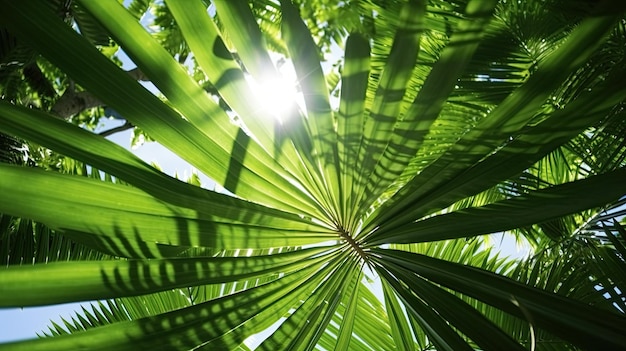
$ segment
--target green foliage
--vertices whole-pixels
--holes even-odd
[[[626,349],[626,303],[624,198],[626,194],[625,29],[624,5],[617,1],[600,2],[548,0],[520,1],[286,1],[132,1],[127,5],[106,1],[76,0],[61,15],[43,1],[1,1],[3,98],[0,102],[0,132],[5,133],[0,168],[0,254],[0,307],[24,307],[80,301],[96,301],[70,319],[52,325],[44,338],[0,345],[1,350],[93,349],[244,350],[379,350]],[[75,84],[79,92],[89,93],[137,127],[135,136],[146,135],[170,149],[233,195],[202,189],[197,175],[185,182],[171,177],[104,138],[51,115],[56,97],[45,100],[47,81],[55,94]],[[269,51],[287,56],[294,67],[303,104],[290,100],[278,117],[266,107],[250,81],[263,83],[282,76]],[[502,232],[533,244],[533,254],[517,259],[500,256],[482,235]],[[162,95],[153,95],[110,58],[119,46]],[[20,86],[17,82],[34,62],[45,79]],[[321,54],[342,49],[345,55],[327,72]],[[14,151],[20,138],[31,144],[29,164]],[[94,110],[91,123],[102,114]]]

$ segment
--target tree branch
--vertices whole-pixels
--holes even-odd
[[[59,100],[57,100],[51,110],[52,113],[63,119],[67,119],[89,108],[100,107],[104,105],[102,101],[87,91],[76,92],[72,81],[69,86]],[[144,75],[139,68],[135,68],[128,71],[127,72],[129,76],[136,80],[143,81],[149,81],[148,77]]]
[[[53,105],[51,112],[63,119],[68,119],[86,109],[102,106],[103,102],[87,91],[75,92],[72,88],[68,88],[58,101]]]
[[[126,72],[134,79],[140,81],[149,81],[149,78],[137,67],[128,71]]]
[[[133,124],[127,121],[123,124],[123,125],[109,129],[99,133],[99,135],[103,136],[104,137],[126,130],[134,128]]]

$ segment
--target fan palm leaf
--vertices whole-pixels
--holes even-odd
[[[0,273],[0,307],[15,307],[110,299],[49,330],[55,336],[0,345],[5,350],[93,349],[246,350],[257,337],[256,349],[445,350],[493,350],[534,348],[534,335],[564,347],[625,349],[623,226],[618,203],[626,193],[623,140],[624,52],[614,43],[623,41],[624,5],[606,0],[588,9],[582,2],[568,10],[558,1],[533,1],[526,5],[501,1],[361,1],[351,9],[361,23],[350,23],[340,75],[327,80],[315,40],[291,0],[267,3],[264,12],[241,1],[214,1],[216,20],[202,1],[165,1],[163,17],[176,24],[178,50],[147,30],[136,18],[148,5],[133,2],[132,10],[108,1],[78,1],[91,27],[110,36],[151,81],[161,94],[152,94],[101,53],[91,40],[66,24],[40,1],[2,1],[1,19],[16,36],[117,112],[230,192],[224,195],[169,177],[109,140],[37,110],[0,100],[0,131],[50,148],[113,176],[118,182],[12,165],[0,165],[0,212],[41,222],[69,239],[117,259],[9,266]],[[269,37],[285,49],[295,69],[304,105],[290,101],[278,118],[266,108],[249,81],[263,82],[280,76],[265,43]],[[546,253],[520,262],[494,256],[479,235],[509,231],[529,235]],[[179,60],[187,50],[219,96],[211,96]],[[589,222],[598,223],[596,233],[606,238],[585,246],[579,234]],[[280,36],[262,19],[272,11],[280,14]],[[328,93],[340,89],[336,107]],[[602,209],[613,204],[617,210],[603,215]],[[548,241],[562,249],[561,260]],[[583,275],[573,268],[588,265]]]

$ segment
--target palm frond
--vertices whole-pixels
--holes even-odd
[[[76,172],[62,172],[43,157],[36,167],[0,164],[0,201],[3,262],[12,263],[0,273],[0,306],[29,306],[92,300],[92,307],[51,326],[48,337],[1,345],[5,350],[93,349],[243,350],[252,349],[448,350],[555,349],[625,349],[624,200],[626,189],[624,126],[624,5],[617,1],[600,2],[547,0],[523,1],[314,1],[310,7],[300,1],[220,1],[113,2],[80,0],[75,5],[80,33],[50,3],[0,0],[0,18],[10,34],[43,57],[45,75],[60,72],[227,190],[228,196],[170,177],[110,141],[17,99],[0,101],[0,131],[49,148],[67,158],[63,166]],[[265,107],[252,83],[281,77],[272,57],[277,51],[295,70],[303,105],[290,100],[278,119]],[[534,255],[517,260],[499,256],[482,234],[522,235],[534,244]],[[119,46],[159,92],[157,96],[128,75],[108,55]],[[322,55],[329,47],[346,53],[330,71]],[[71,261],[39,264],[58,254]],[[141,17],[152,10],[151,26]],[[13,40],[1,49],[12,51]]]

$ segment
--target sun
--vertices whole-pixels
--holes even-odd
[[[246,79],[250,85],[257,99],[256,103],[262,111],[270,115],[280,122],[284,122],[289,116],[293,108],[299,105],[299,100],[303,100],[302,95],[298,90],[297,78],[294,69],[285,63],[277,66],[280,68],[272,73],[268,73],[265,78],[258,80],[247,74]]]

